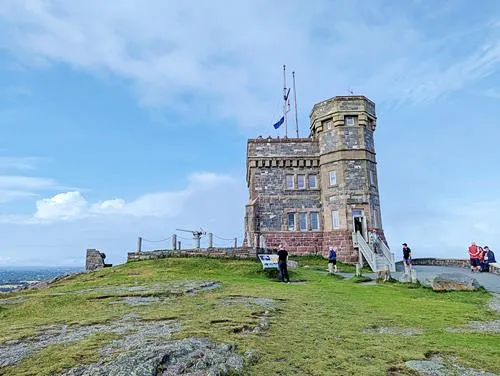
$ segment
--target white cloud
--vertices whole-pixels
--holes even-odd
[[[341,2],[317,1],[313,4],[290,0],[285,7],[277,3],[262,1],[238,1],[182,2],[151,0],[146,4],[136,1],[121,1],[119,8],[113,3],[98,1],[77,2],[32,0],[28,1],[4,1],[0,10],[0,44],[14,53],[25,62],[47,65],[61,62],[98,75],[111,74],[128,79],[135,84],[142,104],[167,107],[170,111],[180,111],[186,116],[236,119],[240,125],[257,126],[268,122],[280,112],[280,67],[285,61],[298,72],[299,97],[305,108],[315,101],[332,95],[332,88],[339,94],[349,87],[376,98],[378,102],[419,102],[433,99],[485,77],[497,70],[500,62],[500,45],[495,21],[481,23],[481,28],[474,24],[453,26],[456,22],[455,12],[465,11],[459,6],[452,8],[449,3],[433,4],[431,13],[419,2],[403,7],[382,2]],[[430,34],[427,23],[452,25],[446,33]],[[464,35],[476,37],[473,43],[466,43]],[[420,18],[414,17],[415,11],[420,11]],[[191,109],[196,104],[196,115]]]
[[[0,175],[0,203],[4,203],[20,199],[36,196],[38,191],[53,189],[57,188],[57,184],[53,179],[34,177],[11,175]]]
[[[35,214],[35,218],[45,220],[60,219],[62,220],[79,218],[85,214],[88,206],[88,204],[79,191],[74,191],[72,192],[61,193],[49,198],[45,198],[37,201],[36,204],[37,210]]]
[[[41,158],[33,157],[7,157],[3,156],[5,157],[0,157],[0,171],[11,170],[33,170],[37,164],[41,161]]]
[[[0,216],[0,237],[3,243],[2,257],[11,257],[9,264],[29,265],[34,264],[57,265],[79,264],[82,266],[86,248],[96,248],[106,253],[108,261],[112,263],[125,262],[127,252],[135,250],[138,236],[144,237],[143,250],[162,249],[171,247],[170,236],[178,229],[197,229],[201,227],[223,238],[238,237],[241,244],[243,234],[244,206],[248,195],[243,176],[234,176],[212,173],[199,173],[190,175],[183,189],[143,195],[134,200],[114,199],[98,202],[89,201],[80,193],[76,191],[66,192],[51,198],[39,201],[37,216],[26,217],[18,215]],[[192,238],[190,234],[178,232],[184,248],[192,246]],[[219,246],[227,245],[230,241],[214,238],[214,245]]]
[[[94,203],[89,203],[79,191],[60,193],[50,198],[41,199],[36,202],[37,211],[33,216],[37,219],[47,221],[70,220],[80,219],[92,216],[113,215],[126,215],[140,217],[166,217],[171,218],[179,215],[186,205],[187,201],[198,195],[202,195],[206,192],[222,186],[226,183],[235,182],[229,176],[206,172],[192,174],[189,178],[187,187],[182,190],[151,193],[143,195],[132,201],[128,202],[121,198],[117,198]]]

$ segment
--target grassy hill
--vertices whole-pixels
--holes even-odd
[[[492,296],[484,291],[464,293],[436,293],[425,288],[389,283],[369,285],[327,275],[325,261],[318,258],[297,258],[300,268],[289,271],[293,284],[278,283],[253,260],[222,260],[197,258],[174,258],[125,264],[93,273],[78,275],[45,288],[0,296],[0,375],[73,375],[98,374],[98,368],[105,374],[132,374],[130,370],[139,365],[144,368],[138,375],[194,374],[208,364],[218,364],[220,374],[267,375],[410,375],[417,374],[404,365],[406,361],[424,359],[437,354],[447,362],[500,373],[500,334],[470,330],[469,322],[499,320],[499,314],[486,306]]]

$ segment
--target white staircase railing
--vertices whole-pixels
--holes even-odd
[[[355,247],[357,246],[359,250],[366,260],[372,270],[375,272],[377,271],[377,264],[375,254],[366,241],[360,233],[361,232],[355,232],[357,233],[353,233],[353,243]]]
[[[375,240],[381,252],[377,253],[373,250],[372,246],[366,242],[360,232],[355,232],[357,233],[352,233],[352,238],[354,247],[359,249],[360,252],[366,260],[370,267],[374,272],[385,270],[388,265],[391,272],[395,272],[395,268],[394,255],[387,246],[378,236]]]
[[[390,272],[394,272],[396,271],[395,264],[395,260],[394,253],[390,251],[390,250],[386,244],[377,236],[378,245],[380,249],[381,249],[384,256],[387,260],[390,267]]]

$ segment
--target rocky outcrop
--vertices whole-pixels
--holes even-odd
[[[473,278],[462,273],[442,273],[424,281],[423,285],[431,288],[435,291],[473,291],[481,288],[477,280]]]

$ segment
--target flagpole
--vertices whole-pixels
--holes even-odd
[[[299,128],[298,123],[297,104],[296,88],[295,83],[295,73],[294,71],[292,72],[293,82],[294,101],[295,113],[296,131],[296,135],[298,139],[299,137]]]
[[[286,65],[283,65],[283,72],[284,88],[283,97],[284,101],[283,108],[283,112],[285,127],[285,138],[287,138],[287,110],[286,106],[287,104],[287,97],[286,78]]]

